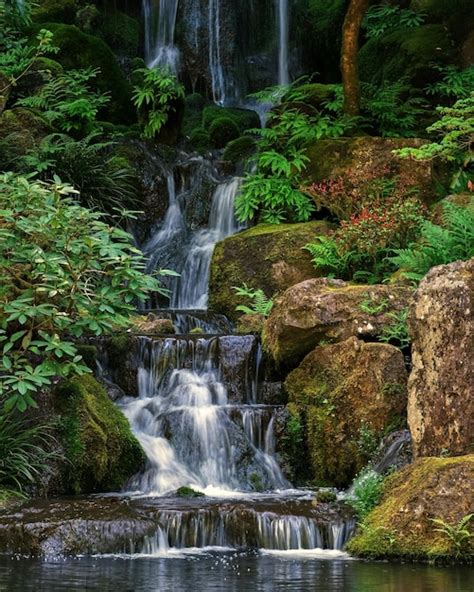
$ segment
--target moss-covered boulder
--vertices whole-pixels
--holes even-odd
[[[38,146],[42,139],[53,131],[48,123],[38,114],[25,108],[19,107],[5,110],[0,117],[0,140],[2,141],[0,147],[0,160],[4,168],[8,170],[17,158],[24,156],[31,150]]]
[[[450,458],[424,458],[398,472],[388,479],[381,504],[374,509],[364,521],[364,527],[354,539],[349,542],[348,550],[355,555],[367,558],[418,560],[452,560],[459,561],[472,559],[473,539],[466,539],[459,549],[452,538],[440,530],[440,524],[433,523],[434,519],[442,520],[446,525],[447,530],[455,528],[463,518],[474,512],[472,485],[474,481],[474,455]],[[472,523],[466,526],[472,533]]]
[[[123,12],[117,11],[113,11],[104,17],[99,33],[110,47],[119,55],[134,58],[139,54],[140,36],[140,21]]]
[[[232,119],[228,117],[221,117],[213,120],[209,128],[209,134],[211,142],[213,148],[220,149],[224,148],[228,143],[238,138],[240,134],[239,128],[236,122]]]
[[[405,139],[362,136],[361,137],[321,140],[314,143],[308,150],[309,163],[307,169],[309,182],[318,183],[332,179],[342,179],[356,188],[365,186],[369,180],[376,178],[397,178],[400,185],[407,188],[418,189],[422,198],[429,203],[435,198],[432,164],[424,162],[415,162],[398,158],[393,154],[394,150],[406,147],[418,147],[425,142],[420,139]]]
[[[375,343],[367,343],[352,337],[340,343],[318,347],[305,357],[299,367],[289,374],[285,382],[285,387],[290,401],[298,412],[305,427],[305,439],[311,471],[309,477],[319,485],[343,487],[348,485],[359,471],[366,465],[383,435],[403,424],[405,420],[407,389],[407,375],[401,351],[390,345]]]
[[[293,286],[276,299],[274,306],[265,324],[263,334],[264,347],[277,363],[288,366],[295,365],[316,346],[322,342],[338,342],[353,336],[373,339],[380,335],[384,327],[394,322],[391,314],[405,309],[410,303],[413,291],[410,287],[381,285],[354,285],[343,281],[324,278],[317,278],[307,280]]]
[[[202,115],[202,124],[205,129],[210,129],[214,121],[223,118],[230,119],[235,123],[241,134],[250,129],[256,128],[260,128],[260,120],[258,114],[254,111],[246,109],[225,107],[220,107],[215,105],[204,107]]]
[[[244,135],[228,143],[225,149],[223,156],[224,161],[227,161],[236,164],[243,161],[251,156],[255,151],[256,145],[256,141],[253,137]]]
[[[32,16],[34,21],[40,23],[49,23],[53,22],[60,23],[73,24],[75,21],[78,5],[77,0],[43,0],[39,3],[35,4]]]
[[[131,476],[142,468],[144,461],[144,454],[138,442],[131,432],[128,422],[119,409],[110,401],[104,388],[91,376],[82,376],[60,384],[54,394],[54,409],[59,421],[59,439],[64,450],[65,462],[62,468],[62,492],[75,494],[116,491],[120,490]]]
[[[413,341],[412,351],[413,367],[409,382],[408,420],[413,439],[415,456],[456,455],[465,454],[474,450],[472,423],[474,408],[474,369],[472,362],[474,347],[474,258],[465,262],[458,262],[433,268],[421,282],[416,292],[409,316],[410,333]]]
[[[311,262],[311,255],[302,248],[317,236],[327,234],[331,227],[328,223],[319,221],[301,224],[283,225],[274,225],[262,224],[218,243],[214,252],[211,267],[209,295],[209,306],[212,310],[226,315],[233,320],[239,316],[235,309],[238,305],[247,303],[237,296],[234,287],[245,283],[254,289],[262,289],[268,298],[290,286],[305,279],[318,276],[317,271]]]

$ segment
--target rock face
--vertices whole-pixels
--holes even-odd
[[[253,289],[261,288],[269,298],[277,292],[285,290],[292,285],[317,275],[317,271],[311,262],[311,255],[302,248],[317,236],[328,234],[331,227],[327,222],[317,221],[303,224],[281,225],[259,225],[249,230],[224,240],[217,245],[212,260],[209,294],[209,309],[224,314],[234,320],[240,315],[234,310],[238,305],[245,303],[237,296],[233,287],[246,283]]]
[[[310,479],[319,485],[343,487],[348,485],[356,474],[365,466],[385,431],[403,424],[406,405],[406,391],[407,375],[401,351],[390,345],[375,343],[365,343],[354,336],[340,343],[318,347],[305,358],[298,368],[289,374],[285,383],[291,406],[298,411],[302,425],[306,426],[305,438],[311,466]]]
[[[316,278],[307,280],[291,287],[282,296],[277,299],[270,315],[265,324],[263,333],[264,345],[276,362],[288,365],[296,363],[322,341],[337,342],[353,336],[364,337],[376,337],[384,327],[394,321],[388,314],[402,310],[408,305],[413,292],[409,287],[378,285],[367,286],[350,284],[340,280],[333,280],[325,278]]]
[[[439,527],[431,520],[440,519],[451,526],[457,525],[462,518],[474,512],[472,493],[472,485],[474,478],[474,455],[452,458],[430,458],[420,459],[391,477],[385,486],[385,493],[381,503],[369,514],[364,523],[364,529],[348,544],[348,550],[355,555],[369,558],[392,558],[415,559],[458,558],[456,547],[447,535],[435,529]],[[472,548],[472,538],[470,548],[467,540],[461,550],[468,558]]]
[[[433,200],[432,167],[430,163],[399,159],[393,155],[393,151],[405,147],[418,147],[425,142],[419,139],[399,139],[364,136],[360,137],[322,140],[315,143],[308,151],[310,162],[308,166],[309,176],[312,182],[318,183],[330,179],[349,176],[353,182],[363,183],[374,176],[374,172],[379,177],[397,178],[403,186],[418,188],[422,198],[428,201]]]
[[[413,369],[409,381],[408,421],[413,438],[415,456],[436,456],[441,454],[458,455],[471,452],[473,445],[473,418],[474,371],[472,364],[474,348],[474,258],[466,262],[457,262],[432,269],[420,284],[409,314],[409,324],[413,342]]]

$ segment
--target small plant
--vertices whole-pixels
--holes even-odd
[[[268,317],[273,307],[273,299],[267,297],[262,289],[253,290],[245,283],[240,287],[235,287],[233,288],[238,296],[244,297],[252,302],[252,306],[240,305],[236,307],[236,311],[242,312],[245,314],[259,314]]]
[[[392,312],[387,314],[387,317],[391,319],[392,322],[384,327],[382,332],[379,338],[382,342],[395,344],[401,349],[405,349],[409,347],[411,340],[409,333],[407,320],[408,314],[408,307],[398,312]]]
[[[364,519],[380,501],[382,495],[384,478],[370,469],[363,472],[355,479],[349,496],[347,500],[350,505],[354,508],[360,521]]]
[[[390,308],[390,300],[387,298],[383,298],[378,301],[371,296],[364,300],[360,303],[359,308],[364,313],[372,315],[378,315],[383,313]]]
[[[469,66],[461,71],[456,65],[441,66],[435,63],[434,68],[440,72],[441,80],[428,86],[426,90],[427,94],[457,100],[469,97],[470,93],[474,92],[474,66]]]
[[[374,453],[377,448],[379,443],[379,439],[376,433],[370,426],[365,423],[362,423],[359,428],[356,443],[359,453],[368,459]]]
[[[460,207],[450,203],[446,203],[443,208],[443,226],[438,226],[427,220],[423,221],[421,227],[421,236],[418,242],[411,244],[408,248],[397,250],[395,256],[391,258],[392,263],[401,269],[404,277],[418,283],[431,268],[437,265],[447,264],[459,260],[467,260],[474,256],[474,207],[470,205],[466,207]]]
[[[157,136],[174,111],[176,102],[180,99],[184,99],[185,93],[184,88],[170,71],[159,67],[135,70],[135,76],[142,76],[142,83],[134,88],[133,97],[134,104],[137,109],[142,122],[143,132],[143,136],[148,139],[152,139]]]
[[[109,94],[97,92],[91,88],[91,82],[96,78],[101,70],[88,67],[87,69],[66,71],[58,75],[42,86],[37,94],[19,100],[17,104],[42,111],[44,116],[50,124],[65,132],[89,132],[95,123],[99,110],[110,102]]]
[[[473,534],[469,528],[469,525],[474,515],[474,514],[465,515],[456,525],[451,525],[441,519],[437,518],[431,520],[437,527],[434,531],[441,533],[448,538],[454,549],[456,557],[460,557],[467,551],[470,542],[473,536]]]
[[[364,19],[363,27],[366,31],[368,37],[379,37],[391,29],[400,28],[416,28],[422,25],[425,19],[425,15],[408,9],[397,6],[383,5],[374,5],[369,8]]]

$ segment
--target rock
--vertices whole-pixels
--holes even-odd
[[[408,421],[413,438],[415,456],[459,455],[472,452],[474,375],[472,360],[474,349],[474,258],[465,262],[458,262],[433,268],[421,282],[414,298],[409,315],[409,325],[413,343],[413,369],[409,379]]]
[[[400,185],[419,189],[421,198],[428,202],[432,201],[435,194],[433,187],[431,163],[401,159],[394,156],[393,151],[405,147],[418,147],[426,141],[419,139],[406,139],[363,136],[359,137],[321,140],[312,145],[307,152],[310,159],[307,169],[310,182],[317,183],[327,180],[341,177],[346,178],[350,175],[351,181],[355,183],[358,181],[362,184],[374,178],[374,174],[378,172],[377,177],[392,178],[397,177]]]
[[[455,527],[463,517],[474,512],[472,489],[474,478],[474,455],[452,458],[429,458],[421,459],[393,475],[384,486],[384,494],[381,504],[374,509],[364,521],[364,528],[348,545],[347,550],[355,555],[368,558],[398,558],[410,560],[460,559],[453,541],[445,534],[436,530],[440,526],[433,523],[433,519],[442,519],[446,524]],[[471,538],[462,550],[467,560],[473,549]]]
[[[297,363],[321,341],[337,342],[352,336],[364,338],[374,338],[379,335],[385,326],[393,322],[389,315],[394,312],[403,310],[410,302],[413,291],[410,287],[381,285],[353,285],[343,281],[324,278],[316,278],[307,280],[291,287],[277,299],[264,327],[263,336],[264,346],[277,363],[288,365]],[[373,310],[373,314],[362,310],[367,303]]]
[[[61,492],[74,494],[115,491],[121,490],[130,477],[142,468],[145,456],[138,442],[132,433],[125,417],[109,398],[106,391],[93,377],[86,375],[61,383],[54,394],[54,410],[59,419],[59,440],[64,450],[65,461],[61,467]]]
[[[133,323],[132,332],[143,335],[158,335],[163,334],[172,335],[176,333],[172,320],[167,318],[162,318],[150,312],[146,317],[137,317]]]
[[[302,248],[317,236],[327,234],[331,227],[327,222],[319,221],[301,224],[281,225],[262,224],[224,240],[217,245],[212,259],[209,292],[209,309],[224,314],[235,321],[240,315],[235,309],[238,305],[244,303],[241,297],[237,296],[233,288],[245,283],[254,289],[262,289],[268,298],[307,278],[317,277],[318,274],[311,261],[311,255]]]
[[[20,157],[26,155],[29,151],[38,146],[43,138],[52,132],[50,125],[39,115],[23,107],[14,107],[16,108],[4,110],[0,120],[0,140],[4,140],[4,143],[7,148],[9,160],[13,160],[16,157]]]
[[[340,343],[317,347],[303,361],[297,369],[290,373],[285,382],[290,404],[294,404],[305,426],[305,441],[309,454],[309,462],[311,466],[311,480],[322,486],[346,487],[357,473],[366,465],[384,433],[403,423],[406,406],[406,389],[407,375],[401,351],[390,345],[364,342],[353,336]]]
[[[245,314],[239,318],[236,328],[236,333],[242,335],[254,334],[261,335],[265,321],[264,315],[260,314]]]

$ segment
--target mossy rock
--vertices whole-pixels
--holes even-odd
[[[469,33],[474,25],[474,12],[471,0],[451,0],[447,3],[446,0],[412,0],[410,9],[426,15],[426,22],[446,25],[458,43],[462,41]]]
[[[253,137],[244,135],[228,143],[225,149],[223,156],[224,161],[228,161],[236,164],[244,161],[254,153],[256,149],[256,141]]]
[[[399,427],[406,421],[407,377],[402,353],[393,346],[375,343],[365,343],[354,337],[340,343],[318,347],[305,358],[298,368],[289,374],[284,384],[290,401],[294,404],[305,427],[305,438],[311,472],[311,480],[319,486],[346,487],[369,460],[374,451],[365,444],[370,439],[375,448],[388,429]]]
[[[182,135],[186,137],[192,135],[194,130],[199,129],[204,129],[202,125],[202,119],[203,111],[207,103],[205,98],[200,93],[193,93],[185,97],[185,104],[184,113],[181,131]]]
[[[454,44],[448,30],[443,25],[433,24],[428,24],[412,29],[401,29],[391,30],[383,35],[369,39],[359,52],[360,76],[363,81],[379,84],[385,81],[392,82],[407,78],[418,87],[422,87],[432,80],[435,72],[432,66],[433,63],[443,64],[448,63],[455,57]]]
[[[233,140],[239,137],[240,133],[238,125],[234,121],[233,119],[226,117],[221,117],[213,120],[210,126],[209,131],[210,140],[213,147],[219,149],[225,148],[226,145]]]
[[[0,147],[1,152],[0,157],[0,162],[7,164],[18,158],[24,156],[31,150],[38,146],[43,138],[53,131],[48,123],[41,116],[34,112],[22,107],[16,107],[9,110],[5,110],[0,117],[0,138],[1,142]]]
[[[189,143],[192,149],[198,152],[203,153],[211,149],[211,139],[208,131],[200,127],[193,130],[189,136]]]
[[[433,523],[433,519],[439,519],[453,528],[466,516],[474,512],[472,497],[472,484],[474,480],[474,454],[464,456],[445,458],[428,457],[420,460],[396,473],[385,482],[383,500],[368,516],[364,521],[363,528],[348,544],[347,550],[356,556],[381,559],[471,561],[474,548],[472,536],[459,551],[453,541],[445,533],[438,531],[439,525]],[[472,531],[472,521],[466,527]]]
[[[203,111],[202,120],[202,124],[205,129],[209,129],[215,120],[223,118],[232,120],[237,126],[240,133],[239,135],[250,129],[260,128],[260,120],[256,112],[246,109],[222,107],[221,107],[215,105],[206,107]]]
[[[88,375],[72,379],[59,385],[54,394],[54,409],[59,417],[60,431],[59,439],[64,449],[66,460],[62,476],[64,492],[74,494],[119,491],[133,475],[143,467],[145,456],[141,446],[133,435],[127,420],[121,412],[110,400],[105,390],[93,377]]]
[[[45,57],[37,57],[24,77],[20,78],[14,89],[15,96],[26,96],[34,94],[36,91],[48,81],[64,72],[61,64],[55,60]]]
[[[121,69],[110,47],[101,39],[95,36],[84,33],[75,26],[55,23],[50,23],[40,26],[46,28],[53,33],[53,41],[60,49],[59,53],[55,55],[55,59],[66,69],[99,68],[100,72],[95,81],[100,91],[110,93],[111,101],[103,111],[113,123],[132,123],[136,120],[136,116],[131,99],[132,88]],[[32,39],[37,35],[39,27],[33,27],[32,32]]]
[[[318,236],[326,234],[332,229],[329,223],[321,221],[300,224],[277,225],[262,224],[226,239],[217,245],[212,258],[209,294],[209,306],[211,310],[224,314],[234,320],[241,315],[235,311],[237,306],[244,303],[233,288],[245,283],[254,289],[262,289],[268,297],[305,279],[318,276],[318,274],[312,263],[310,254],[302,248]]]
[[[49,23],[54,22],[58,23],[73,24],[75,21],[76,15],[78,8],[78,4],[76,0],[42,0],[38,2],[33,11],[33,21],[39,23]]]
[[[106,15],[100,30],[100,34],[108,45],[118,54],[132,58],[135,58],[139,52],[140,36],[140,21],[118,10]]]
[[[203,497],[206,495],[203,493],[195,490],[190,487],[186,486],[184,486],[179,488],[176,492],[177,497],[186,498],[198,498]]]

